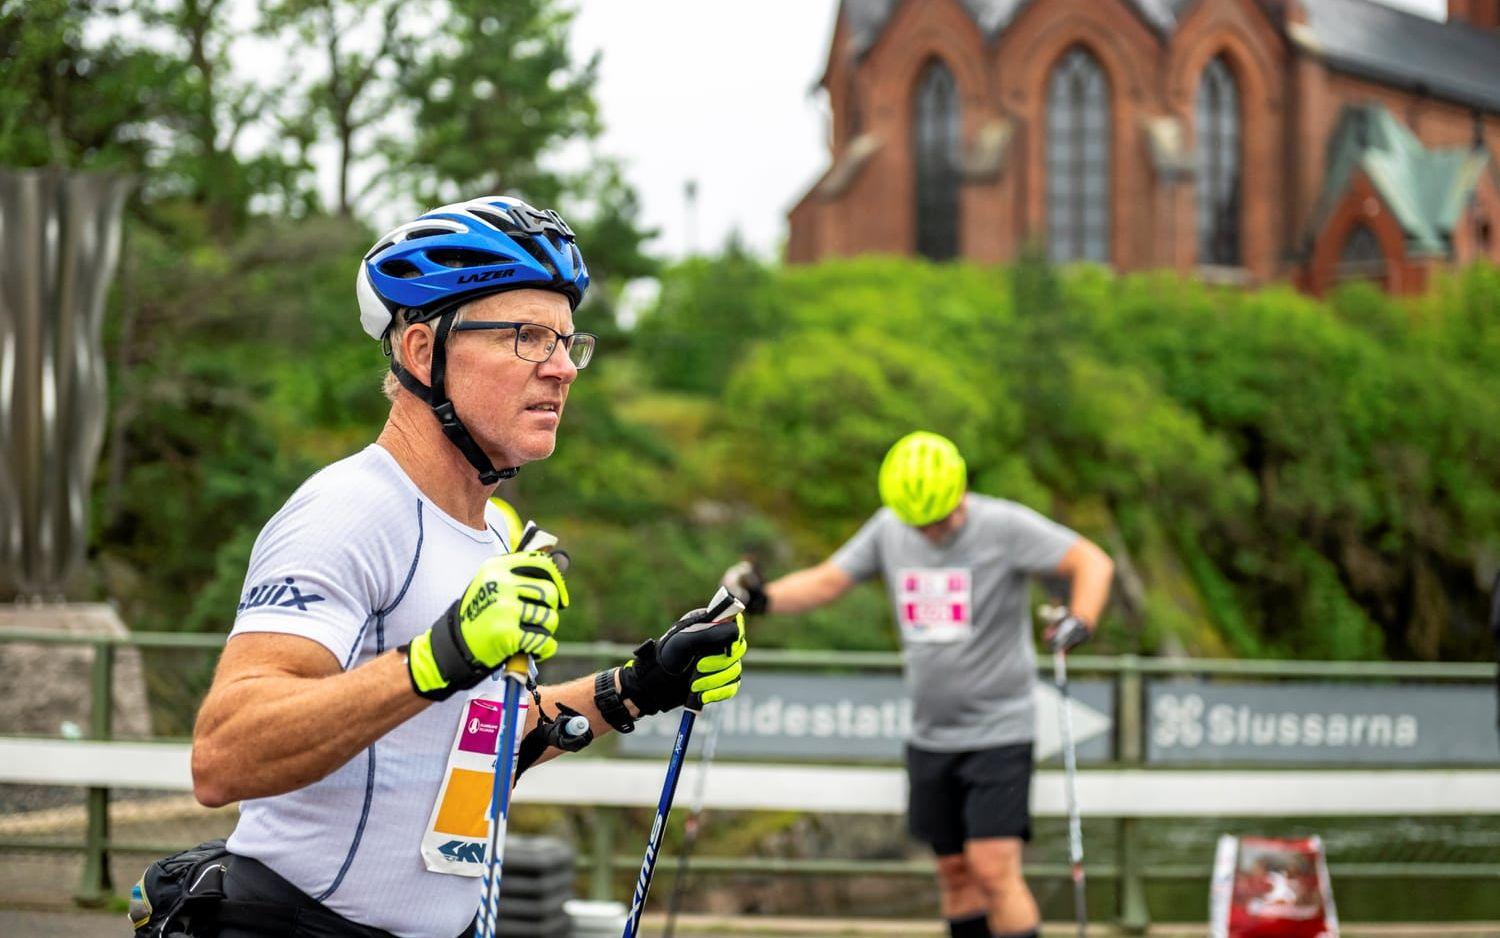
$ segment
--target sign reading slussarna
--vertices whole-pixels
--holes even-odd
[[[1152,763],[1233,764],[1263,763],[1370,764],[1494,764],[1500,761],[1500,745],[1497,741],[1495,693],[1493,687],[1469,685],[1388,685],[1340,683],[1286,683],[1224,686],[1196,680],[1154,683],[1149,690],[1148,761]]]

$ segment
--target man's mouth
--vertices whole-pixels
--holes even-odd
[[[529,405],[525,408],[527,411],[551,413],[558,413],[560,409],[560,405],[555,402],[541,402],[535,404]]]

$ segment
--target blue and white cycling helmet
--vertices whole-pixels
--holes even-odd
[[[430,386],[422,384],[391,356],[391,371],[404,387],[431,406],[446,436],[476,469],[484,485],[515,476],[517,468],[496,469],[459,420],[445,391],[446,342],[458,309],[467,302],[496,293],[525,288],[551,290],[564,294],[575,311],[587,291],[589,276],[572,230],[554,210],[539,210],[515,197],[487,196],[434,209],[384,234],[360,261],[356,287],[363,329],[372,337],[385,343],[396,313],[404,313],[407,322],[434,322],[435,339]]]

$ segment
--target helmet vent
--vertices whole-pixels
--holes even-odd
[[[393,245],[395,242],[387,238],[382,240],[372,247],[364,256],[364,260],[368,261],[375,256]]]
[[[447,228],[430,227],[432,228],[419,228],[411,230],[405,233],[405,240],[411,240],[420,238],[435,237],[441,237],[453,234],[454,232]]]
[[[498,230],[505,231],[514,230],[515,226],[508,216],[498,212],[470,206],[468,212]]]
[[[559,273],[556,267],[537,242],[535,238],[523,236],[515,239],[516,243],[520,245],[529,254],[547,271],[554,277],[559,277]]]
[[[422,271],[416,265],[406,260],[397,258],[386,261],[378,265],[380,272],[391,277],[401,279],[412,279],[422,276]]]
[[[509,259],[489,252],[462,248],[433,249],[425,253],[426,257],[433,262],[445,267],[459,269],[507,263]]]

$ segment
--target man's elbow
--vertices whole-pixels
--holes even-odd
[[[1113,580],[1116,567],[1115,563],[1111,557],[1100,548],[1098,551],[1098,565],[1101,579],[1109,582]]]
[[[237,800],[229,784],[228,774],[221,766],[222,760],[214,757],[214,746],[196,740],[192,748],[191,761],[192,788],[195,799],[202,805],[209,808],[223,807]]]

